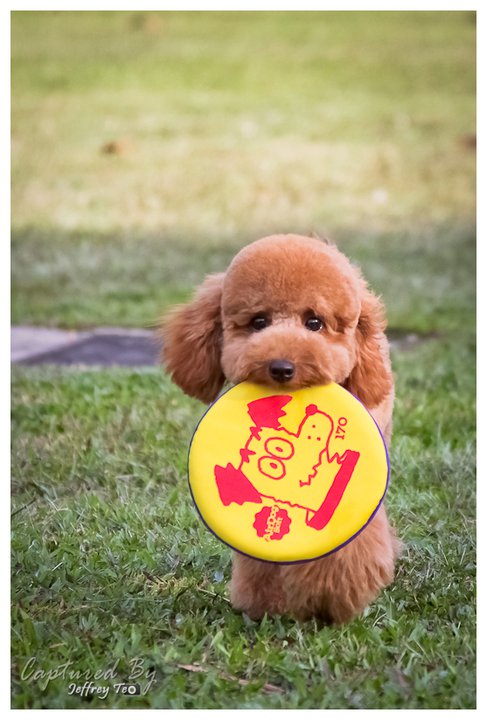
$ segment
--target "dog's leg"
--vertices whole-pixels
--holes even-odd
[[[234,553],[233,558],[232,580],[230,586],[230,596],[232,604],[235,608],[244,611],[251,619],[261,619],[266,613],[270,615],[282,613],[284,609],[281,582],[281,566],[271,562],[260,561],[238,553]]]
[[[320,617],[329,622],[344,623],[362,612],[392,580],[394,575],[394,564],[400,550],[400,544],[389,524],[384,506],[382,506],[366,528],[352,541],[342,549],[322,559],[298,565],[284,566],[282,570],[282,586],[286,596],[283,611],[301,620],[308,619],[313,616]]]

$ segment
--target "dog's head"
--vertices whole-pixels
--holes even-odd
[[[163,323],[164,360],[174,381],[187,393],[207,402],[214,400],[225,380],[235,383],[246,380],[264,384],[282,390],[335,382],[343,385],[370,407],[376,406],[388,393],[391,383],[384,329],[383,308],[378,298],[371,293],[359,272],[337,248],[317,239],[294,235],[276,235],[261,239],[242,249],[233,260],[226,273],[208,276],[190,303],[176,308]]]

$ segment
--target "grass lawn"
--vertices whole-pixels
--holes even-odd
[[[96,324],[149,325],[171,303],[185,299],[206,272],[223,269],[237,248],[267,231],[315,231],[335,237],[384,298],[392,327],[434,335],[434,339],[392,356],[397,388],[388,511],[406,545],[395,582],[361,618],[342,629],[268,618],[257,624],[232,610],[227,598],[231,554],[203,527],[191,503],[186,480],[186,448],[204,406],[184,396],[159,369],[14,368],[12,398],[12,616],[13,706],[19,708],[475,708],[475,157],[469,137],[475,130],[475,25],[472,13],[22,13],[12,14],[12,321],[74,328]],[[82,686],[86,673],[109,673],[108,686],[134,677],[148,693],[128,698],[111,691],[107,699],[69,695],[70,671]],[[101,150],[109,142],[118,142],[115,153]]]
[[[299,624],[287,619],[269,619],[257,624],[234,612],[227,601],[230,553],[200,522],[190,500],[185,471],[188,442],[203,406],[184,397],[157,369],[80,372],[54,369],[16,370],[14,390],[14,441],[13,594],[14,703],[18,707],[167,707],[179,708],[228,707],[307,708],[359,707],[464,708],[475,705],[475,483],[473,342],[459,345],[446,339],[394,357],[398,385],[389,510],[406,548],[395,584],[359,619],[344,628],[320,628],[313,623]],[[155,683],[148,694],[137,699],[116,697],[86,701],[67,695],[69,679],[19,678],[30,657],[37,659],[26,671],[55,669],[68,661],[76,671],[106,671],[116,663],[120,682],[130,673],[130,661],[140,657],[145,672],[155,672]],[[179,666],[201,664],[205,672],[191,672]],[[280,690],[266,693],[265,684],[275,685]]]

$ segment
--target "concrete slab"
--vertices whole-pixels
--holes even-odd
[[[158,361],[159,349],[154,333],[148,330],[125,328],[97,328],[92,331],[67,331],[45,328],[24,327],[12,328],[11,345],[11,361],[27,365],[50,364],[75,365],[130,366],[153,365]]]
[[[36,327],[26,326],[16,326],[11,328],[11,362],[20,362],[32,356],[52,351],[66,347],[76,343],[85,338],[89,333],[78,331],[68,331],[55,328]]]

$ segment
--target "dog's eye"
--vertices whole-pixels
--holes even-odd
[[[323,327],[323,323],[321,319],[317,317],[313,316],[306,319],[305,324],[306,328],[310,330],[315,332],[320,331]]]
[[[250,326],[254,331],[258,331],[262,330],[268,326],[270,322],[266,316],[262,315],[254,316],[250,322]]]

